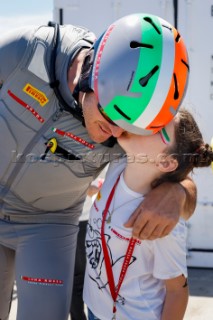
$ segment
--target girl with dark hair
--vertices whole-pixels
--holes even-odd
[[[150,320],[182,320],[187,306],[188,297],[186,251],[186,221],[181,217],[175,228],[165,237],[159,239],[142,241],[132,237],[132,230],[124,225],[133,210],[149,191],[164,182],[172,183],[182,181],[194,168],[210,166],[213,159],[213,153],[211,147],[203,141],[202,135],[191,113],[182,108],[173,120],[158,133],[150,136],[140,136],[125,132],[118,138],[118,142],[128,155],[120,161],[110,165],[105,181],[91,209],[86,238],[87,266],[85,279],[84,300],[88,307],[89,320],[99,319],[104,320],[114,319],[131,320],[145,319]]]
[[[203,138],[198,126],[194,118],[190,112],[184,109],[180,109],[175,122],[175,143],[170,147],[165,150],[166,157],[168,154],[177,161],[177,168],[173,171],[165,173],[158,181],[153,182],[153,187],[164,181],[179,182],[183,180],[194,168],[207,167],[211,165],[213,158],[212,148],[207,144],[203,140]]]

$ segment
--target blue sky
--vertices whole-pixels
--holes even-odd
[[[1,0],[0,19],[0,29],[2,34],[14,28],[19,27],[26,25],[33,24],[40,24],[45,23],[53,19],[53,0],[30,0],[32,1],[26,0]]]

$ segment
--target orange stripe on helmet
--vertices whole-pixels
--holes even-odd
[[[189,70],[189,66],[188,57],[185,45],[182,39],[176,29],[172,26],[175,44],[175,54],[174,69],[172,77],[169,91],[165,101],[160,111],[153,121],[145,128],[148,130],[152,130],[154,134],[161,129],[162,125],[164,126],[170,122],[174,117],[179,108],[184,95],[187,88],[187,83]],[[178,89],[178,97],[175,97],[176,91]],[[172,114],[171,110],[172,108],[174,112]]]

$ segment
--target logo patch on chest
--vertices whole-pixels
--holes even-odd
[[[46,105],[48,102],[49,101],[46,95],[42,92],[30,84],[28,82],[23,89],[24,92],[30,96],[35,100],[39,102],[39,103],[42,107]]]

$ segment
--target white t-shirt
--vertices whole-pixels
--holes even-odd
[[[115,283],[117,284],[131,234],[131,229],[123,227],[123,225],[137,206],[141,203],[143,196],[129,189],[125,183],[122,173],[125,165],[125,160],[120,160],[120,162],[111,164],[107,173],[105,181],[91,209],[86,239],[87,265],[85,276],[84,291],[84,300],[89,309],[94,313],[94,315],[102,320],[110,320],[113,315],[113,301],[111,296],[106,272],[101,240],[101,235],[102,213],[105,207],[107,199],[114,184],[119,174],[121,173],[120,180],[116,188],[115,193],[109,208],[109,214],[111,217],[111,223],[105,223],[105,237],[111,262]],[[161,317],[162,308],[165,297],[165,288],[164,279],[170,279],[178,276],[182,274],[187,278],[186,249],[186,227],[184,219],[180,219],[179,223],[169,235],[163,238],[151,241],[149,240],[142,241],[138,240],[135,246],[134,251],[118,296],[116,305],[117,309],[116,315],[116,319],[123,320],[159,320]]]
[[[92,196],[93,197],[88,196],[86,197],[82,211],[82,213],[79,219],[79,221],[84,221],[88,220],[91,207],[96,197],[96,195]],[[98,186],[99,179],[104,179],[107,171],[108,165],[107,165],[99,175],[92,183],[92,185]]]

